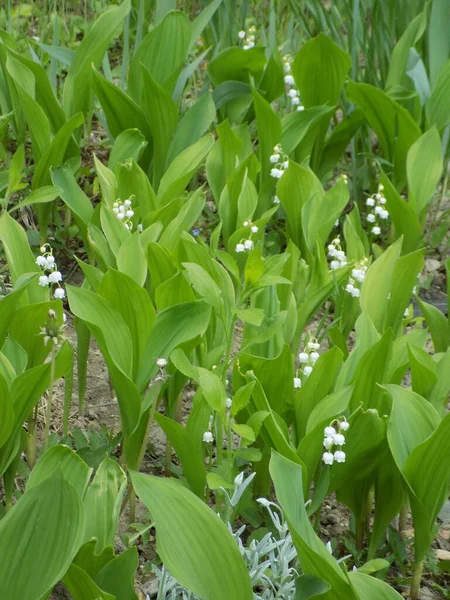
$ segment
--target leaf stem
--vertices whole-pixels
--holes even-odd
[[[413,566],[413,574],[411,580],[410,600],[418,600],[419,596],[420,587],[423,570],[423,561],[416,561]]]

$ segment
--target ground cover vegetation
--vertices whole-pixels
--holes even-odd
[[[0,595],[7,600],[143,600],[275,600],[377,600],[449,598],[450,575],[450,332],[447,283],[449,271],[450,5],[446,0],[382,1],[121,0],[44,0],[26,3],[7,0],[0,9]],[[106,382],[107,402],[91,386],[90,366]],[[331,506],[337,528],[326,525]]]

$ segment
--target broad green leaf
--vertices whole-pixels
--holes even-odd
[[[386,207],[393,222],[395,229],[396,238],[403,236],[403,241],[402,248],[404,253],[411,252],[415,250],[419,244],[422,233],[422,227],[419,218],[411,204],[402,198],[384,172],[382,170],[380,181],[384,188],[384,195],[386,199]]]
[[[282,132],[282,128],[280,119],[267,100],[264,99],[255,88],[252,88],[252,92],[259,138],[259,158],[261,165],[261,183],[270,178],[270,172],[273,165],[270,163],[270,157],[274,152],[274,146],[281,142]]]
[[[0,413],[2,416],[0,423],[0,448],[4,445],[12,431],[14,426],[14,410],[9,395],[9,389],[7,380],[4,375],[0,373]]]
[[[161,235],[159,242],[169,250],[173,250],[179,242],[180,236],[183,232],[190,229],[200,216],[205,204],[205,197],[202,188],[198,188],[187,201],[186,200],[178,213],[169,224],[165,230]]]
[[[137,231],[128,237],[118,250],[116,257],[118,270],[127,275],[132,279],[140,286],[144,285],[147,275],[147,264],[144,251],[140,241],[140,233]]]
[[[421,130],[409,112],[380,89],[365,83],[355,83],[350,81],[347,87],[347,97],[363,111],[369,124],[375,132],[386,159],[394,165],[395,188],[401,189],[406,181],[406,162],[408,151],[421,134]]]
[[[116,597],[101,590],[89,575],[80,567],[76,564],[72,563],[68,571],[64,576],[62,581],[69,592],[73,600],[116,600]]]
[[[386,88],[392,88],[396,86],[405,86],[408,80],[406,73],[409,52],[410,48],[415,46],[424,33],[427,23],[427,15],[425,9],[415,17],[408,26],[398,41],[394,48],[390,59],[389,70],[386,82]]]
[[[426,209],[433,197],[443,169],[443,163],[441,151],[441,139],[436,128],[432,127],[417,140],[411,147],[407,156],[407,176],[409,188],[409,201],[414,208],[420,220],[424,221]]]
[[[162,177],[166,170],[167,152],[178,122],[178,112],[177,107],[169,92],[167,91],[155,80],[147,69],[142,68],[142,75],[143,83],[141,104],[148,121],[154,149],[153,156],[153,178],[152,183],[154,188],[157,189]]]
[[[272,451],[269,469],[274,484],[278,502],[282,508],[301,561],[303,573],[313,575],[326,582],[330,585],[331,589],[323,595],[324,600],[341,600],[345,598],[349,600],[359,600],[349,582],[348,577],[328,551],[325,545],[316,535],[307,515],[304,504],[303,487],[303,476],[302,467],[276,452]]]
[[[215,87],[226,81],[234,81],[250,83],[250,76],[256,76],[262,72],[266,63],[266,60],[263,47],[256,47],[246,50],[236,47],[229,47],[218,53],[208,65],[208,73]]]
[[[63,163],[67,148],[72,138],[73,131],[82,125],[84,120],[82,114],[78,113],[68,120],[58,131],[48,147],[43,154],[36,166],[32,182],[32,188],[35,190],[41,186],[50,184],[51,180],[50,168],[60,167]]]
[[[420,309],[425,318],[430,331],[434,347],[436,353],[441,352],[446,352],[450,344],[450,327],[449,322],[440,310],[433,305],[425,302],[418,298],[417,299]]]
[[[447,27],[450,17],[450,4],[445,0],[433,0],[431,7],[430,21],[429,23],[427,40],[430,77],[432,86],[434,86],[438,77],[440,71],[450,56],[450,42],[448,34]]]
[[[118,135],[113,145],[107,166],[112,170],[114,170],[117,164],[129,159],[138,162],[147,145],[144,135],[137,129],[126,129]]]
[[[117,86],[110,82],[99,74],[97,70],[93,69],[93,88],[95,93],[99,100],[106,117],[109,131],[115,139],[126,129],[135,128],[142,132],[145,136],[149,138],[150,134],[147,120],[141,107],[137,104]]]
[[[47,203],[52,201],[59,197],[60,193],[59,189],[51,185],[47,185],[36,189],[26,196],[25,199],[14,205],[9,211],[10,213],[24,206],[36,204]]]
[[[304,574],[296,579],[296,594],[294,600],[308,600],[313,597],[322,595],[330,589],[329,584],[315,576],[310,574]]]
[[[77,493],[82,500],[89,482],[92,471],[82,459],[71,449],[67,446],[58,444],[49,449],[42,455],[33,469],[27,483],[26,491],[27,493],[58,470],[60,471],[65,481],[69,483]]]
[[[35,78],[33,73],[27,66],[20,62],[10,54],[7,55],[6,66],[9,74],[12,78],[17,92],[20,104],[24,112],[32,140],[34,156],[36,161],[39,161],[46,151],[50,142],[50,123],[44,111],[35,99]]]
[[[2,242],[12,281],[14,285],[22,275],[29,273],[37,273],[41,274],[42,270],[36,265],[34,257],[29,247],[28,241],[24,230],[9,214],[5,213],[0,217],[0,238]],[[36,280],[35,284],[30,285],[27,292],[31,301],[36,302],[44,301],[48,299],[48,290],[41,287]]]
[[[213,146],[214,140],[212,136],[208,134],[200,139],[194,144],[186,149],[174,159],[167,169],[162,178],[158,190],[158,197],[161,206],[165,205],[171,200],[183,192],[195,172]]]
[[[434,408],[423,398],[410,390],[394,385],[388,385],[384,387],[393,399],[393,405],[387,431],[387,436],[390,448],[395,461],[400,471],[404,472],[407,460],[414,448],[424,442],[433,433],[440,423],[440,417]]]
[[[79,46],[75,54],[74,59],[69,69],[64,85],[63,104],[66,115],[70,118],[80,111],[87,117],[91,102],[91,89],[92,71],[91,66],[99,67],[114,35],[122,24],[131,7],[131,0],[124,0],[120,5],[111,7],[99,16]]]
[[[184,474],[189,485],[192,490],[199,498],[203,498],[205,485],[206,471],[203,456],[198,450],[197,446],[189,431],[179,423],[156,412],[155,419],[162,429],[175,450],[182,466]]]
[[[203,501],[174,481],[132,472],[131,476],[134,488],[140,498],[150,511],[156,523],[158,553],[166,567],[179,582],[204,600],[251,600],[253,596],[249,575],[235,542],[224,524]],[[213,544],[204,544],[205,539],[215,540]]]
[[[0,566],[0,586],[5,598],[12,600],[36,600],[44,596],[66,572],[82,541],[84,522],[80,497],[71,485],[67,483],[59,469],[40,484],[29,490],[0,522],[0,547],[2,558]]]
[[[167,160],[169,164],[184,150],[196,142],[209,129],[215,118],[216,114],[216,110],[211,93],[206,93],[201,96],[195,104],[188,109],[178,123],[171,143],[168,151]],[[177,121],[178,119],[178,111],[177,113]]]
[[[357,572],[350,572],[349,577],[350,581],[359,597],[360,598],[366,600],[399,600],[403,597],[391,587],[391,586],[375,577],[362,573],[358,570]]]
[[[88,325],[98,342],[103,354],[108,353],[116,365],[124,374],[131,375],[133,361],[132,340],[129,328],[120,313],[98,295],[88,290],[67,285],[66,289],[71,310],[76,316],[84,320]]]
[[[171,93],[179,74],[186,59],[191,37],[191,25],[187,15],[180,11],[171,11],[144,38],[130,65],[128,88],[128,92],[135,102],[140,103],[142,91],[144,83],[142,77],[142,65],[147,69],[155,81]]]
[[[351,66],[351,58],[325,34],[321,33],[316,37],[312,38],[305,44],[298,53],[292,65],[292,72],[299,90],[303,105],[307,108],[328,103],[333,105],[337,103],[347,74]]]
[[[172,306],[158,313],[154,326],[152,330],[139,366],[137,384],[140,389],[144,389],[150,380],[156,373],[158,369],[156,362],[157,358],[168,358],[173,350],[178,346],[204,333],[209,323],[211,307],[203,301],[196,301]]]
[[[101,569],[95,578],[95,582],[101,589],[115,596],[116,600],[139,600],[134,588],[134,575],[137,569],[139,563],[137,547],[131,547],[115,557],[110,561]]]
[[[426,104],[426,113],[431,126],[435,125],[440,132],[450,123],[450,111],[447,100],[450,92],[450,61],[449,59],[441,69],[434,88],[431,93]]]
[[[222,291],[214,280],[202,266],[194,263],[183,263],[183,267],[187,270],[188,277],[192,285],[196,292],[219,311],[222,304]]]
[[[93,209],[90,200],[78,185],[74,173],[66,166],[56,168],[51,173],[51,178],[53,183],[59,190],[59,195],[68,207],[74,214],[78,220],[79,225],[86,227],[91,220],[93,215]]]
[[[436,364],[428,352],[420,348],[408,346],[409,361],[411,366],[412,386],[413,391],[422,396],[428,398],[429,393],[435,385],[437,381],[437,369]]]
[[[389,301],[389,297],[392,287],[392,281],[397,261],[400,255],[403,240],[399,239],[384,252],[370,267],[365,278],[361,293],[361,307],[363,311],[367,313],[377,330],[382,333],[384,326],[388,312]]]
[[[96,538],[96,553],[99,554],[107,545],[113,545],[120,513],[121,504],[126,488],[127,482],[125,474],[117,462],[105,457],[97,471],[93,480],[88,489],[83,502],[86,520],[84,539],[86,541],[92,538]]]

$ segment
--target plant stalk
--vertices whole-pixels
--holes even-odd
[[[411,579],[410,600],[418,600],[419,596],[421,580],[423,571],[423,561],[415,561],[413,568],[413,574]]]
[[[55,374],[55,369],[56,347],[54,343],[52,345],[51,361],[50,370],[50,383],[47,402],[46,415],[45,423],[44,446],[44,451],[48,450],[49,444],[49,435],[51,416],[51,412],[53,397],[53,393]]]

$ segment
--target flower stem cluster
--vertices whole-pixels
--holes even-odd
[[[360,297],[362,284],[364,281],[367,271],[367,265],[368,261],[365,256],[352,270],[351,276],[347,285],[346,286],[345,290],[349,293],[354,297]]]
[[[305,349],[299,353],[298,359],[299,357],[300,366],[297,370],[296,375],[294,378],[294,388],[300,388],[302,385],[302,378],[305,379],[311,374],[313,368],[319,357],[318,351],[321,345],[315,340],[310,340],[307,344]]]
[[[243,41],[243,48],[244,50],[248,50],[254,47],[255,45],[255,36],[256,28],[253,24],[247,32],[243,30],[239,31],[238,34],[238,38]]]
[[[298,89],[295,88],[295,82],[294,77],[290,74],[291,68],[289,57],[285,56],[284,59],[284,67],[285,73],[284,81],[286,85],[287,89],[287,95],[290,100],[291,106],[296,108],[297,111],[303,111],[304,107],[301,103]]]
[[[332,259],[330,263],[330,269],[334,270],[340,267],[347,265],[347,258],[345,252],[342,250],[340,237],[338,235],[328,246],[328,257]]]
[[[52,308],[48,312],[46,325],[40,328],[40,335],[44,336],[44,343],[45,347],[51,341],[56,347],[62,344],[64,340],[63,333],[65,326],[64,324],[58,324],[56,312]]]
[[[243,223],[243,227],[249,227],[250,231],[249,238],[242,241],[236,245],[235,252],[239,253],[252,250],[254,246],[254,242],[251,238],[253,233],[257,233],[259,228],[249,220]]]
[[[132,199],[127,199],[123,202],[118,199],[113,205],[113,211],[117,218],[124,223],[127,229],[132,230],[132,222],[131,220],[134,215],[134,211],[132,209]]]
[[[43,273],[39,278],[39,285],[43,287],[49,287],[47,286],[58,285],[54,291],[53,296],[56,299],[63,299],[65,296],[65,292],[60,283],[62,280],[62,274],[57,269],[55,259],[52,253],[52,249],[49,244],[44,244],[40,249],[41,255],[37,257],[35,262],[42,269]]]
[[[378,191],[366,200],[366,205],[371,208],[373,208],[373,212],[369,212],[367,216],[367,220],[372,226],[371,232],[376,236],[381,235],[381,225],[389,218],[389,214],[385,207],[386,199],[382,193],[385,187],[381,184],[378,187]]]
[[[273,166],[270,173],[271,176],[277,179],[281,178],[285,171],[289,166],[289,160],[287,155],[283,153],[282,146],[278,144],[274,146],[273,153],[270,157],[270,161]]]
[[[325,427],[324,432],[324,438],[323,445],[325,449],[322,458],[325,465],[332,465],[334,462],[341,463],[345,462],[346,457],[345,453],[341,449],[346,440],[344,434],[349,428],[349,424],[345,419],[342,421],[333,421],[330,426]]]

